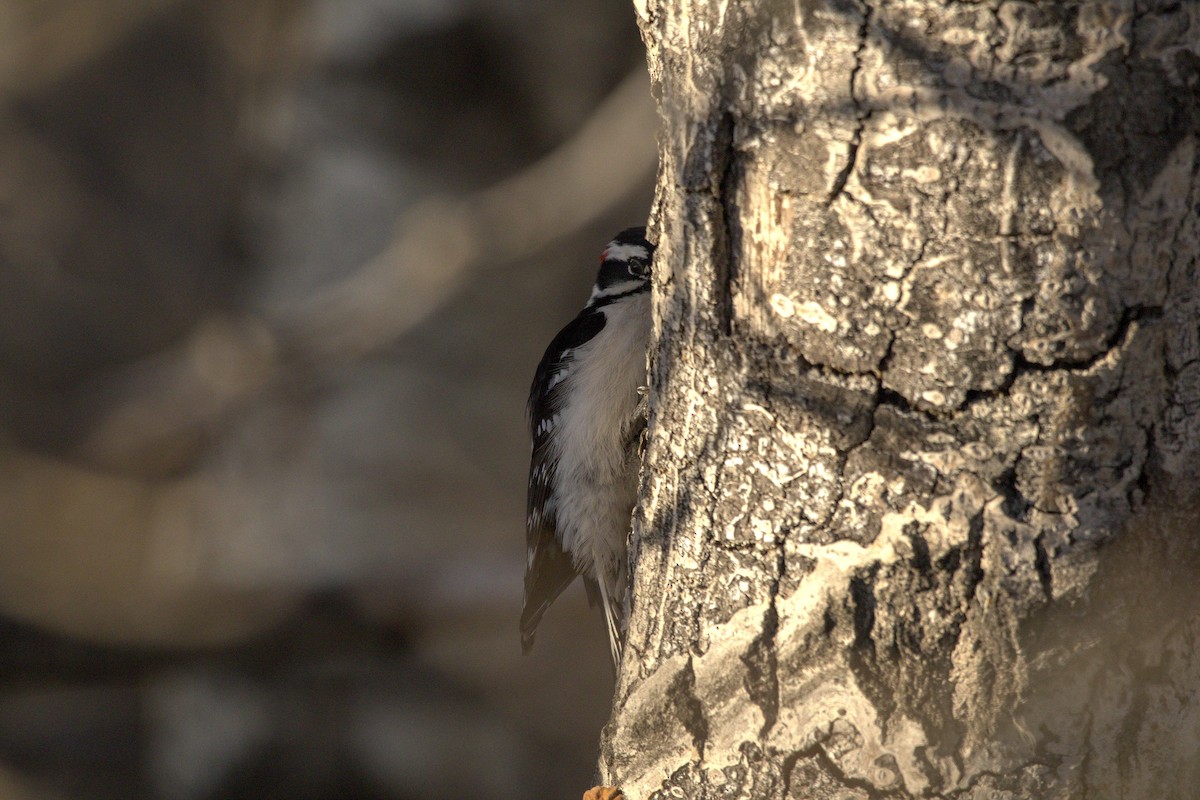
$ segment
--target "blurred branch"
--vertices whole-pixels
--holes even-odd
[[[262,390],[276,376],[276,354],[273,335],[254,319],[213,318],[197,327],[182,345],[98,379],[84,389],[76,399],[80,408],[99,408],[98,422],[83,447],[82,457],[103,466],[119,467],[137,458],[140,468],[170,465],[181,449],[188,450],[192,437],[202,429],[205,423],[218,418],[234,405]]]
[[[535,253],[575,233],[619,202],[653,171],[656,161],[654,137],[657,121],[646,74],[640,67],[618,86],[574,136],[550,154],[514,176],[463,199],[435,199],[417,204],[404,215],[389,246],[354,274],[278,311],[269,324],[254,320],[230,320],[199,327],[188,341],[159,357],[107,375],[78,400],[84,407],[101,409],[81,455],[101,465],[119,466],[178,437],[190,435],[258,394],[298,367],[315,368],[359,359],[389,344],[433,313],[478,275]]]
[[[87,63],[166,10],[178,4],[181,0],[126,0],[118,7],[93,0],[19,0],[5,3],[0,15],[0,96],[8,97],[35,92]]]
[[[478,274],[528,256],[574,234],[629,194],[654,169],[656,157],[653,136],[657,123],[645,71],[640,68],[624,80],[574,136],[555,151],[518,174],[461,201],[436,199],[420,203],[406,214],[388,248],[356,273],[283,311],[280,327],[287,339],[316,361],[341,361],[359,358],[389,343],[428,316]]]

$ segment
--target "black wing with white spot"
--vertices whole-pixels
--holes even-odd
[[[577,575],[570,554],[564,551],[557,536],[555,524],[554,486],[556,463],[552,444],[554,429],[570,377],[574,350],[596,336],[605,326],[604,312],[586,308],[554,338],[538,366],[527,406],[533,444],[528,487],[527,516],[527,563],[524,586],[524,606],[520,623],[523,648],[527,651],[532,645],[536,628],[545,611]]]

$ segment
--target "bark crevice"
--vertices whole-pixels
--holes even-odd
[[[698,756],[702,760],[709,734],[709,729],[703,702],[696,692],[695,675],[692,657],[689,656],[668,691],[668,697],[678,719],[690,736],[692,745]]]
[[[825,201],[825,208],[830,207],[843,192],[849,179],[857,164],[859,148],[861,147],[864,130],[873,110],[867,106],[857,87],[862,72],[864,55],[868,44],[869,29],[872,18],[873,9],[869,0],[862,0],[863,9],[862,18],[858,31],[858,43],[854,55],[854,64],[849,75],[848,95],[853,105],[856,122],[850,141],[847,146],[846,163],[835,177],[830,191]]]

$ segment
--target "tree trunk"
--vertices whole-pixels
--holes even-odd
[[[635,575],[628,646],[603,747],[601,775],[632,798],[1193,798],[1200,795],[1200,418],[1200,156],[1200,15],[1194,2],[949,2],[825,0],[751,3],[649,0],[638,8],[663,125],[654,230],[658,238],[650,422],[633,550]]]

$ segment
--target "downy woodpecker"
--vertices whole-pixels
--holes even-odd
[[[527,512],[527,557],[521,632],[525,652],[532,646],[536,627],[550,604],[580,574],[591,602],[602,604],[614,663],[620,662],[628,572],[627,538],[637,491],[639,438],[645,424],[646,357],[651,323],[649,280],[654,247],[645,238],[645,228],[630,228],[618,234],[603,251],[597,280],[583,311],[554,337],[536,370],[528,404],[532,443]]]

